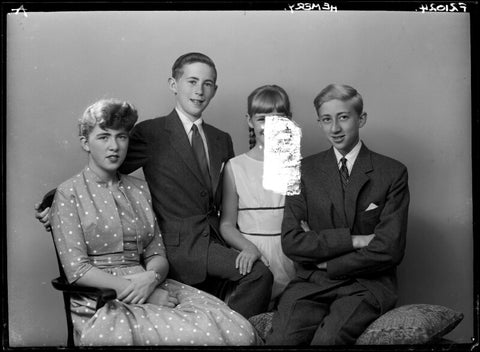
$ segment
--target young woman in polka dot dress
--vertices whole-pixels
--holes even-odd
[[[151,205],[151,197],[146,182],[137,178],[117,173],[118,168],[124,160],[128,146],[128,133],[137,119],[137,112],[131,104],[113,99],[99,101],[88,108],[80,120],[80,138],[82,147],[88,154],[88,165],[78,174],[60,185],[57,190],[50,214],[50,222],[63,268],[69,282],[81,285],[115,289],[118,297],[95,312],[95,301],[91,296],[79,295],[72,297],[71,306],[76,345],[152,345],[250,345],[257,341],[253,328],[248,321],[215,297],[192,287],[166,278],[169,267],[162,239]]]

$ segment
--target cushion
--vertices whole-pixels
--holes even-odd
[[[356,344],[361,345],[404,344],[423,344],[433,342],[440,340],[442,336],[453,330],[460,322],[463,318],[463,314],[443,306],[424,304],[412,304],[398,307],[388,312],[381,316],[372,323],[357,340]]]
[[[263,313],[253,316],[248,319],[251,324],[253,325],[257,332],[260,337],[265,341],[265,339],[272,326],[272,322],[273,312],[266,312],[268,313]]]

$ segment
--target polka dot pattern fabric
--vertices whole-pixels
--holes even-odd
[[[143,259],[153,256],[166,256],[163,240],[151,207],[151,199],[147,185],[143,180],[120,174],[118,184],[108,186],[87,167],[81,173],[60,185],[57,189],[50,213],[50,219],[57,249],[68,281],[73,283],[94,267],[116,276],[135,274],[145,270],[140,264]],[[179,304],[173,308],[152,304],[126,304],[118,300],[111,301],[95,312],[95,298],[84,295],[74,295],[70,301],[76,346],[137,346],[180,345],[184,346],[247,345],[254,344],[259,340],[251,324],[239,314],[230,309],[224,302],[209,294],[173,280],[167,279],[158,288],[166,290],[179,299]]]

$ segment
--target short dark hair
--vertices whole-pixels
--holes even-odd
[[[336,84],[330,84],[322,90],[315,98],[313,103],[317,114],[322,104],[332,100],[337,100],[346,101],[353,100],[353,106],[356,112],[360,115],[363,113],[363,101],[362,97],[355,88],[348,85]]]
[[[217,78],[217,71],[213,60],[204,54],[196,52],[192,52],[183,55],[176,59],[172,67],[172,78],[178,79],[183,73],[183,67],[188,64],[199,62],[206,64],[211,67],[214,71],[215,78],[214,76],[215,83]]]
[[[79,135],[88,138],[88,136],[97,124],[102,128],[120,129],[123,128],[128,132],[132,129],[138,118],[138,113],[134,106],[128,102],[113,98],[111,99],[102,99],[93,104],[86,109],[83,115],[79,120]]]

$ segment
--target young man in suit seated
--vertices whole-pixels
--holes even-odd
[[[282,244],[285,254],[295,262],[297,276],[285,290],[273,319],[273,328],[267,339],[268,345],[296,345],[300,344],[325,345],[353,344],[370,323],[378,317],[395,306],[397,295],[396,268],[403,258],[405,246],[409,200],[408,177],[406,166],[397,161],[369,150],[359,137],[359,131],[367,122],[367,115],[363,110],[362,96],[353,88],[345,85],[329,85],[318,94],[314,101],[320,127],[332,145],[330,149],[306,158],[302,162],[301,194],[287,197],[282,229]]]
[[[222,194],[222,176],[223,166],[234,154],[232,141],[230,135],[204,122],[202,114],[216,93],[217,72],[213,61],[206,55],[199,53],[189,53],[179,57],[173,65],[169,86],[175,97],[176,107],[169,115],[143,121],[137,124],[131,132],[127,156],[119,171],[125,175],[142,167],[152,195],[153,207],[158,220],[170,265],[169,276],[174,279],[205,290],[224,299],[224,282],[234,282],[235,287],[227,302],[229,306],[247,318],[267,310],[273,280],[271,272],[261,261],[257,261],[249,274],[241,275],[235,267],[235,261],[238,251],[227,247],[219,232],[219,217]],[[45,218],[45,212],[36,212],[39,219]]]

